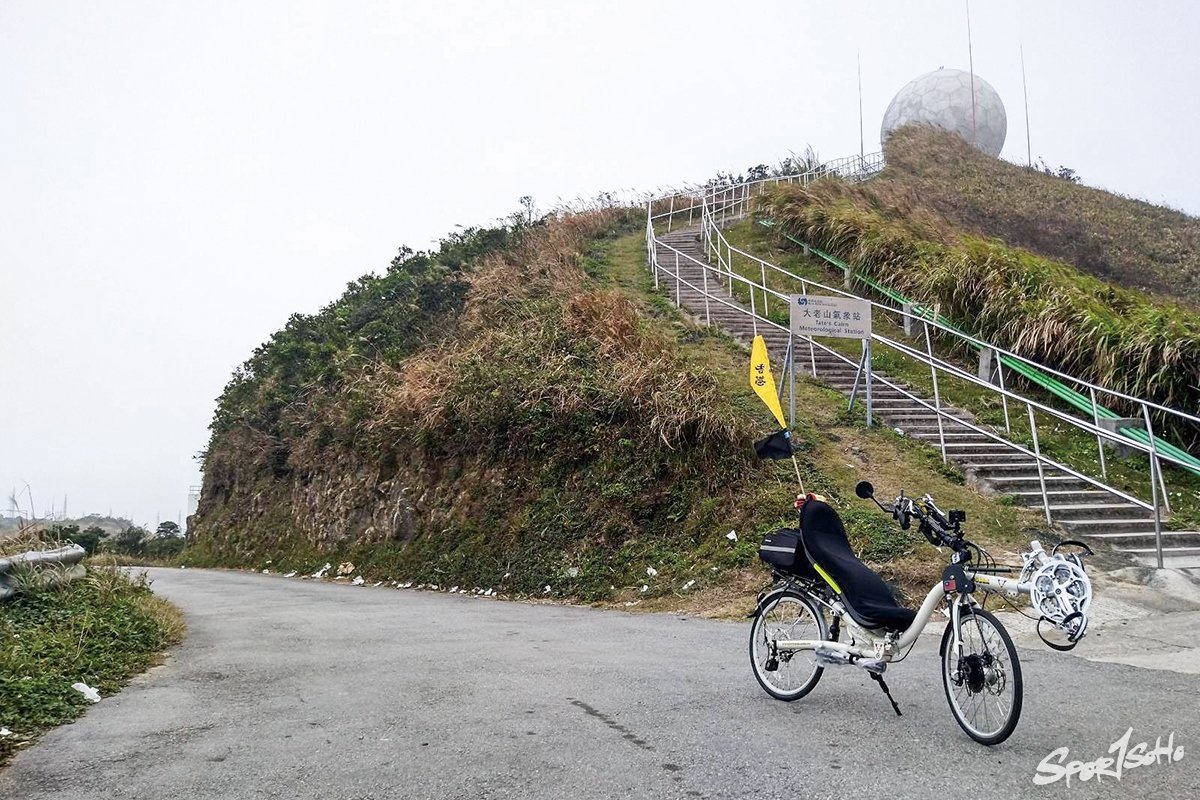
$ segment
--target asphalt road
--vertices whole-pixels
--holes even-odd
[[[898,719],[866,674],[852,667],[827,671],[815,693],[793,705],[774,701],[758,688],[745,654],[748,625],[663,615],[641,615],[292,580],[244,573],[154,570],[155,589],[184,608],[191,633],[166,663],[21,754],[0,778],[0,798],[105,798],[229,798],[395,798],[832,797],[1200,797],[1200,708],[1196,676],[1085,660],[1039,648],[1021,649],[1027,691],[1023,718],[1010,741],[987,749],[964,737],[949,714],[940,682],[934,636],[887,676],[905,715]],[[1132,744],[1173,733],[1183,759],[1127,771],[1122,778],[1034,786],[1037,764],[1055,748],[1070,747],[1071,759],[1097,759],[1132,726]]]

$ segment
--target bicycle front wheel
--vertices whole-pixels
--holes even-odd
[[[995,745],[1007,739],[1015,729],[1021,712],[1023,696],[1023,683],[1017,652],[1008,633],[994,615],[982,609],[963,607],[959,618],[959,635],[961,649],[954,648],[953,622],[947,624],[941,644],[943,682],[948,703],[958,724],[973,740],[985,745]]]
[[[817,603],[809,597],[792,589],[777,589],[763,599],[752,623],[749,650],[754,675],[764,690],[774,698],[786,701],[793,701],[806,695],[815,687],[823,672],[812,651],[775,652],[771,643],[782,640],[827,640],[829,636],[827,623]]]

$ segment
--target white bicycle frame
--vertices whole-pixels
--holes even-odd
[[[839,619],[851,630],[851,635],[856,644],[814,639],[778,640],[773,644],[777,653],[790,653],[820,649],[845,653],[855,658],[874,659],[889,662],[898,655],[906,652],[918,639],[939,605],[950,598],[949,609],[943,611],[953,624],[953,647],[957,650],[961,647],[958,636],[961,607],[975,605],[973,594],[946,593],[940,580],[928,593],[909,627],[900,633],[864,628],[854,621],[839,598],[829,601],[810,595]],[[967,567],[967,572],[973,577],[978,589],[986,593],[1003,594],[1013,597],[1019,594],[1032,594],[1033,580],[1016,580],[992,574],[971,572]],[[1022,579],[1030,576],[1049,559],[1040,543],[1034,539],[1031,543],[1031,552],[1024,556],[1025,564],[1021,571]],[[866,647],[859,645],[859,641],[866,641]]]

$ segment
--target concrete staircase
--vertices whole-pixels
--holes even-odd
[[[1044,475],[1052,520],[1071,537],[1102,540],[1150,565],[1156,564],[1153,514],[1141,507],[1057,469],[1045,468]],[[679,251],[680,286],[674,281],[676,254],[664,248],[658,249],[660,290],[702,321],[707,320],[748,344],[752,340],[755,328],[747,306],[730,297],[716,272],[708,271],[690,259],[705,263],[699,227],[684,227],[658,236],[659,241]],[[948,459],[970,476],[996,492],[1014,497],[1018,504],[1040,508],[1043,504],[1037,465],[1032,457],[944,416],[942,423]],[[898,390],[872,382],[873,408],[878,424],[885,424],[912,438],[940,447],[937,414]],[[1163,531],[1164,566],[1200,566],[1200,532]],[[855,379],[856,367],[818,349],[815,354],[816,378],[849,396]],[[788,333],[761,323],[757,326],[775,363],[782,363],[788,341]],[[811,373],[812,364],[806,347],[797,352],[797,373]],[[897,380],[876,372],[878,376],[933,405],[933,399]],[[942,406],[954,418],[982,427],[967,410]],[[706,278],[709,292],[735,307],[705,297],[703,291],[687,286],[704,287]]]

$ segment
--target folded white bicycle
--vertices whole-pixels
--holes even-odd
[[[799,529],[779,529],[765,538],[759,555],[772,569],[777,583],[760,597],[753,618],[749,649],[755,677],[766,692],[778,700],[795,701],[813,691],[828,666],[854,666],[866,670],[883,691],[898,716],[901,712],[883,677],[889,665],[905,659],[936,610],[948,617],[939,648],[943,686],[952,714],[967,736],[987,746],[1005,741],[1016,728],[1022,710],[1023,684],[1018,653],[1002,623],[976,600],[977,594],[1028,595],[1042,640],[1054,649],[1071,650],[1086,633],[1093,590],[1082,559],[1093,552],[1082,542],[1066,540],[1048,552],[1034,539],[1019,568],[998,566],[986,551],[963,537],[962,526],[967,517],[963,511],[942,512],[927,493],[919,500],[901,494],[888,506],[875,499],[872,485],[864,480],[855,488],[858,497],[872,500],[907,530],[915,519],[928,542],[953,551],[942,577],[915,612],[900,605],[883,579],[854,555],[838,513],[824,499],[812,494],[798,498]]]

